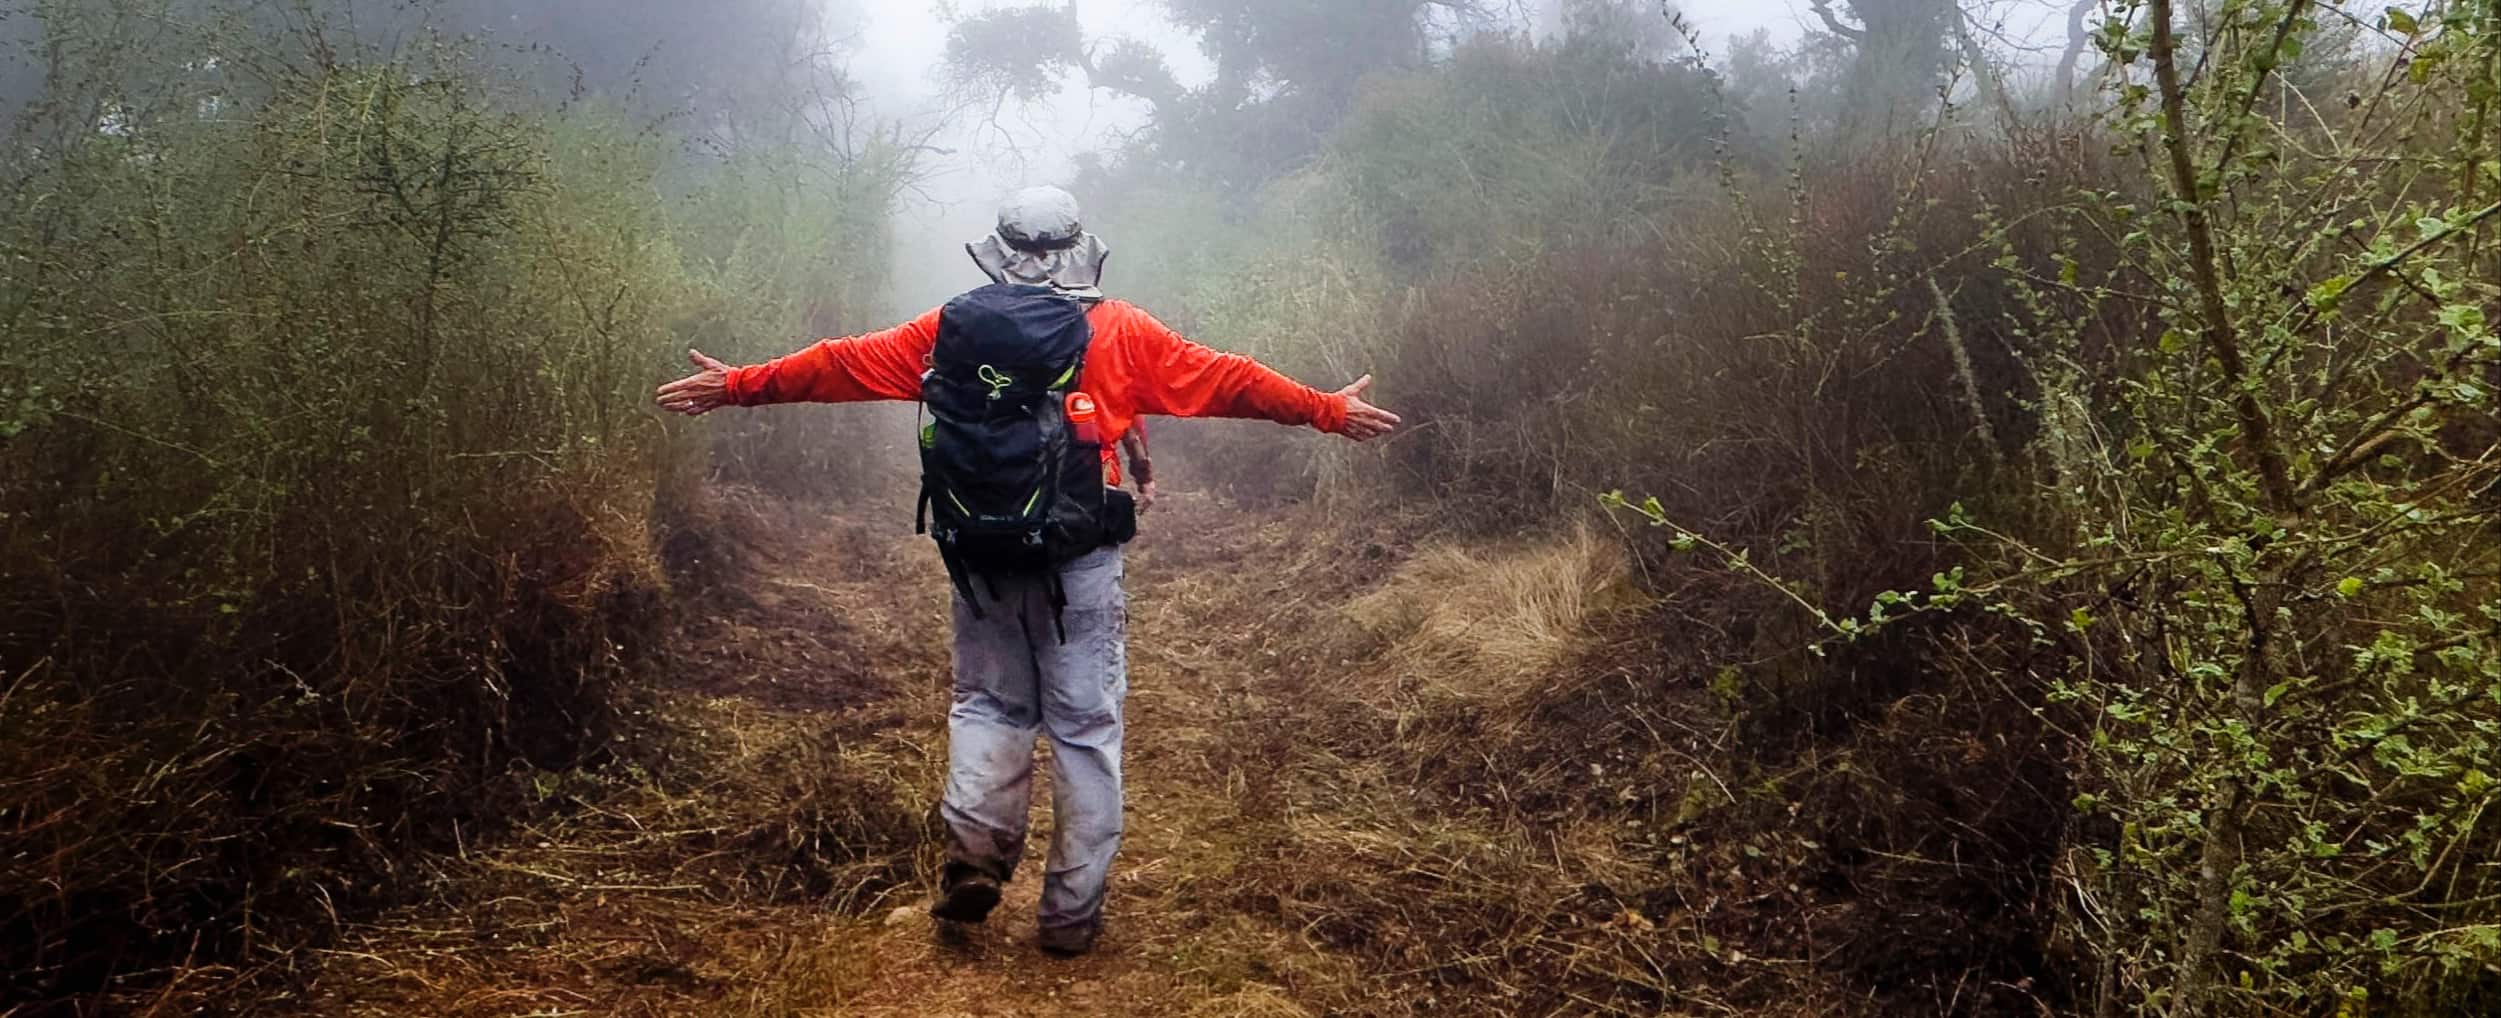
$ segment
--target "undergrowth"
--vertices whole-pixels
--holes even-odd
[[[1611,1007],[1702,1004],[1700,984],[1757,1007],[1825,992],[1914,1012],[2438,1013],[2489,1007],[2495,968],[2490,741],[2501,708],[2494,586],[2500,163],[2501,25],[2491,3],[2443,3],[2362,15],[2334,5],[2247,2],[2189,12],[2121,2],[2098,37],[2106,92],[2083,113],[1953,99],[1890,140],[1818,132],[1823,110],[1790,108],[1787,140],[1745,136],[1763,111],[1663,102],[1708,149],[1654,147],[1571,49],[1500,44],[1372,89],[1314,167],[1268,187],[1213,252],[1149,262],[1143,281],[1188,327],[1318,376],[1374,371],[1414,426],[1377,455],[1322,452],[1314,469],[1240,469],[1296,462],[1228,434],[1179,434],[1166,448],[1217,453],[1179,466],[1267,498],[1317,498],[1339,516],[1400,502],[1461,534],[1549,528],[1602,502],[1641,530],[1623,543],[1655,608],[1574,667],[1516,679],[1562,601],[1495,597],[1507,560],[1467,559],[1479,577],[1420,579],[1443,604],[1357,609],[1388,668],[1323,716],[1416,754],[1414,773],[1317,777],[1348,799],[1404,777],[1445,797],[1343,839],[1305,828],[1295,858],[1318,924],[1377,951],[1432,984],[1526,992],[1559,958]],[[1608,833],[1629,812],[1677,824],[1673,852]],[[1595,108],[1525,126],[1503,119],[1553,89]],[[1451,818],[1472,807],[1550,859]],[[1484,69],[1537,65],[1534,84]],[[1712,76],[1662,86],[1723,93]],[[1574,889],[1555,871],[1611,875]]]
[[[45,98],[18,117],[0,177],[0,599],[0,1006],[138,992],[169,974],[281,975],[350,916],[421,890],[412,859],[469,844],[537,807],[546,775],[610,759],[625,680],[664,613],[655,519],[706,471],[704,451],[642,409],[643,395],[693,339],[718,331],[793,333],[861,310],[810,305],[797,293],[859,273],[770,251],[774,274],[739,271],[736,252],[823,222],[792,222],[794,209],[872,233],[900,164],[818,153],[804,176],[767,148],[723,163],[588,100],[560,108],[512,93],[472,49],[414,41],[398,53],[372,52],[318,19],[269,34],[248,5],[134,3],[43,5]],[[792,475],[818,466],[793,460],[760,468]]]

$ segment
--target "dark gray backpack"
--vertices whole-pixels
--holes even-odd
[[[916,528],[934,538],[959,593],[979,611],[972,578],[999,575],[1043,575],[1056,584],[1058,566],[1107,545],[1124,542],[1134,533],[1134,504],[1126,493],[1105,486],[1100,442],[1082,440],[1067,418],[1067,398],[1081,379],[1091,334],[1084,303],[1049,287],[1008,283],[985,286],[960,295],[943,307],[929,368],[922,378],[922,403],[929,417],[920,431],[922,482]]]

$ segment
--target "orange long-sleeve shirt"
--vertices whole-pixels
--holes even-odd
[[[1243,355],[1223,353],[1186,340],[1141,309],[1122,301],[1104,300],[1087,312],[1092,334],[1080,386],[1097,401],[1102,440],[1107,452],[1141,415],[1251,418],[1339,433],[1345,428],[1347,399],[1303,385]],[[726,383],[732,401],[743,406],[796,402],[844,402],[919,399],[921,378],[937,336],[941,311],[933,310],[901,326],[853,337],[826,340],[768,363],[731,369]]]

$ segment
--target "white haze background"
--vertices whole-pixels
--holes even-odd
[[[894,224],[896,314],[914,314],[982,281],[961,247],[990,229],[999,197],[1021,186],[1067,183],[1076,152],[1109,150],[1144,121],[1144,105],[1070,83],[1052,101],[1029,108],[1009,107],[993,119],[990,109],[950,106],[938,77],[951,13],[969,13],[994,7],[1029,5],[1033,0],[947,2],[940,0],[859,3],[860,29],[850,42],[852,71],[875,115],[936,131],[929,144],[948,151],[924,157],[918,188],[907,197]],[[1188,35],[1169,26],[1154,0],[1078,0],[1077,10],[1090,39],[1125,34],[1157,44],[1185,84],[1202,84],[1213,71]],[[1677,5],[1711,51],[1722,52],[1731,38],[1764,29],[1782,45],[1795,41],[1815,19],[1802,0],[1761,3],[1742,0],[1687,0]],[[1520,3],[1513,15],[1525,31],[1540,18],[1532,3]],[[1105,238],[1117,252],[1121,240]],[[1106,281],[1116,292],[1116,275]]]

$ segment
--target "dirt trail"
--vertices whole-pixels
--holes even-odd
[[[1128,561],[1132,622],[1128,832],[1115,878],[1107,938],[1091,957],[1048,959],[1033,946],[1035,904],[1049,829],[1047,780],[1037,788],[1032,851],[990,924],[956,936],[921,913],[934,851],[922,819],[943,771],[946,656],[943,579],[924,547],[901,528],[855,523],[809,526],[677,636],[684,645],[653,708],[676,743],[616,780],[536,789],[555,802],[546,820],[438,868],[432,900],[353,931],[313,978],[312,1008],[354,1014],[1294,1015],[1345,1011],[1365,980],[1360,965],[1317,942],[1243,888],[1240,867],[1280,821],[1272,773],[1292,746],[1274,708],[1303,677],[1278,675],[1277,627],[1336,594],[1277,580],[1289,556],[1310,555],[1288,524],[1185,497],[1155,516]]]

